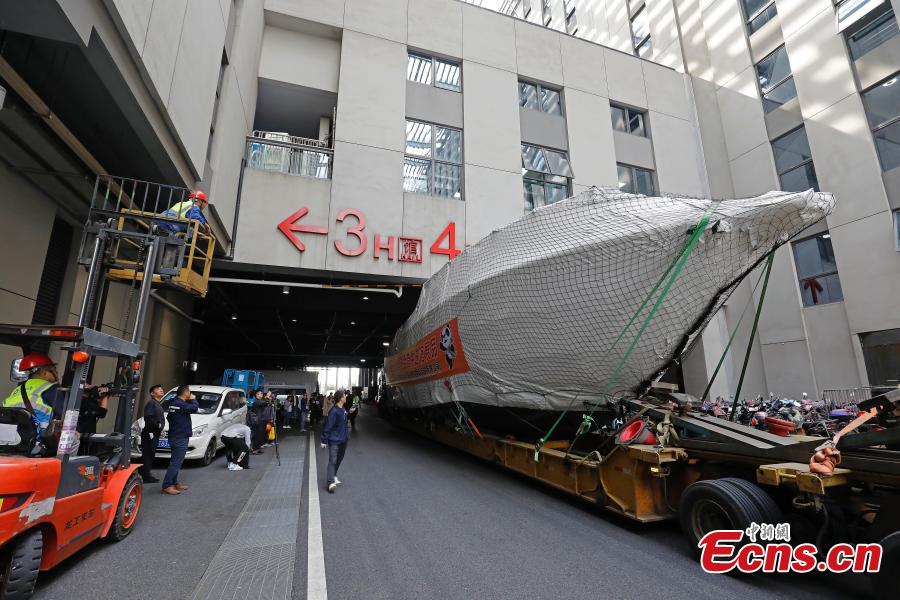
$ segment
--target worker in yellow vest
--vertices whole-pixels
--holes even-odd
[[[52,418],[54,402],[57,394],[58,384],[58,376],[56,365],[45,353],[30,353],[21,360],[18,369],[29,374],[29,379],[14,388],[2,403],[4,408],[25,408],[32,416],[36,425],[38,435],[49,426]]]
[[[183,220],[195,220],[201,223],[201,232],[208,235],[211,231],[208,222],[201,211],[208,206],[208,200],[206,194],[199,190],[193,190],[188,195],[187,200],[179,202],[175,204],[162,214],[163,216],[174,217]],[[165,227],[172,231],[176,231],[183,232],[187,229],[185,225],[166,224]]]

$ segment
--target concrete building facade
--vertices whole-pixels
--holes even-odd
[[[900,38],[893,3],[819,0],[539,0],[464,2],[456,0],[112,0],[77,3],[42,0],[26,11],[12,2],[0,3],[0,27],[8,39],[1,56],[48,103],[107,172],[201,188],[212,195],[211,223],[220,243],[218,270],[387,284],[420,283],[463,249],[530,209],[596,185],[649,192],[730,198],[811,186],[837,194],[839,206],[823,225],[778,252],[757,338],[752,347],[744,394],[818,395],[824,390],[896,383],[900,348],[900,224],[899,97],[891,89],[900,66]],[[27,114],[27,103],[2,74],[9,95],[0,114],[5,182],[3,252],[31,258],[0,269],[5,321],[30,321],[39,301],[54,221],[75,229],[91,163]],[[751,284],[744,284],[711,324],[681,370],[687,391],[703,390],[748,300],[755,306]],[[156,360],[159,376],[175,377],[192,353],[191,320],[159,303],[151,327],[169,349]],[[79,271],[69,263],[60,291],[61,317],[76,318]],[[711,392],[726,397],[734,392],[744,353],[734,350]],[[75,69],[89,87],[68,83],[70,107],[45,75]],[[743,320],[733,347],[748,346],[750,319]],[[109,299],[110,328],[126,300]],[[166,297],[189,313],[198,315],[190,299]]]

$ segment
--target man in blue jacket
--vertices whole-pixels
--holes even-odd
[[[327,488],[329,493],[333,493],[340,481],[337,477],[337,472],[345,454],[348,437],[348,414],[344,407],[347,395],[340,391],[333,406],[328,413],[321,437],[321,448],[329,447],[329,460],[327,468]]]
[[[171,450],[170,462],[162,484],[162,490],[165,494],[176,495],[188,489],[188,486],[178,483],[178,475],[186,454],[193,427],[191,418],[191,414],[198,412],[199,406],[197,400],[191,397],[191,392],[188,385],[180,385],[176,392],[176,396],[169,405],[167,418],[169,426],[168,436]]]

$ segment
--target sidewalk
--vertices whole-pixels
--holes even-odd
[[[191,596],[191,600],[291,600],[302,493],[307,436],[291,435],[281,439],[279,447],[280,461],[271,460],[263,475]],[[274,455],[274,447],[267,452]]]

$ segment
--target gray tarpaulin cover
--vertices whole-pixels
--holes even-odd
[[[673,197],[648,197],[595,187],[566,200],[528,213],[470,247],[426,282],[415,311],[394,337],[386,363],[387,382],[401,387],[400,407],[417,407],[456,401],[545,410],[565,410],[575,398],[597,398],[603,389],[614,395],[639,392],[685,352],[742,279],[772,251],[826,216],[834,206],[833,195],[809,191],[796,193],[772,192],[759,197],[718,201]],[[708,213],[708,224],[617,377],[614,386],[609,385],[619,363],[666,286],[656,282],[669,280],[690,236]],[[652,296],[624,336],[615,343],[647,297]]]

